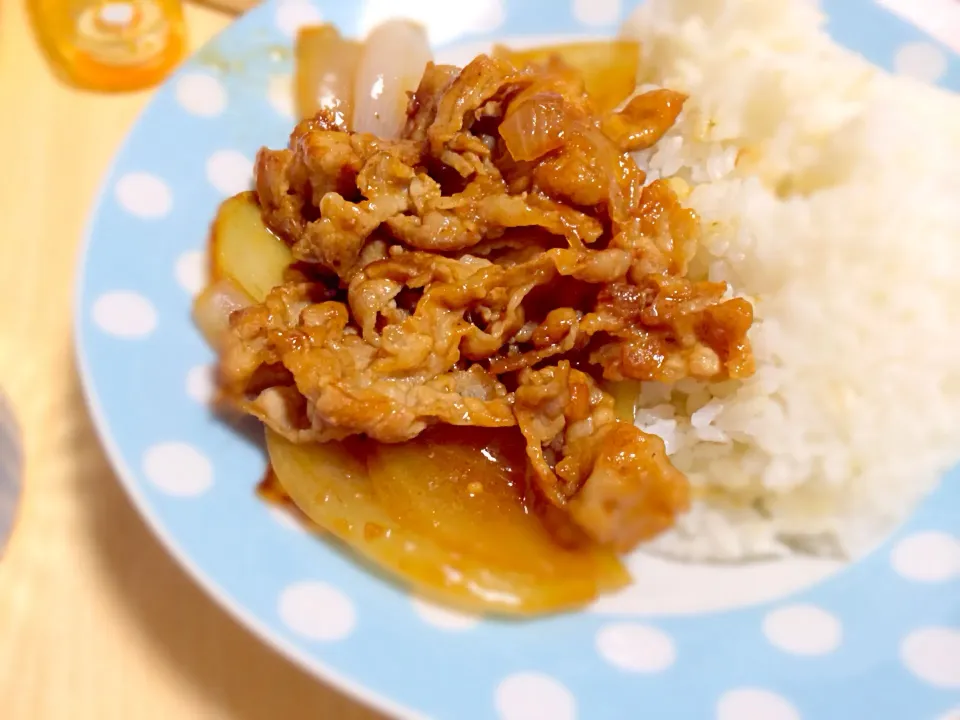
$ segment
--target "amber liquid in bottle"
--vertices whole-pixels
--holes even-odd
[[[28,0],[35,28],[49,60],[66,80],[79,87],[104,91],[134,90],[152,86],[161,81],[185,54],[186,42],[182,8],[179,0]]]

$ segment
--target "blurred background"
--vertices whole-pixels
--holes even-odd
[[[136,2],[77,3],[48,0],[11,0],[0,5],[0,150],[5,169],[0,178],[0,388],[21,431],[24,479],[11,540],[0,552],[0,714],[4,720],[72,720],[238,718],[244,720],[314,718],[368,719],[376,716],[304,674],[256,640],[206,598],[165,553],[128,502],[105,459],[81,398],[74,367],[71,320],[76,261],[87,218],[106,167],[152,90],[177,62],[229,23],[240,6],[224,0],[220,7]],[[0,438],[0,474],[5,478],[0,510],[12,505],[15,445]],[[83,88],[107,85],[117,92],[96,92]],[[72,40],[70,18],[82,26]],[[7,521],[0,517],[0,546]]]

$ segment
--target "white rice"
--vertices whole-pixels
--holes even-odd
[[[752,299],[757,317],[750,335],[757,363],[757,375],[743,382],[644,384],[638,396],[637,425],[664,437],[675,464],[688,475],[700,499],[675,530],[655,542],[652,549],[689,559],[733,559],[808,551],[856,556],[874,544],[935,487],[941,474],[960,460],[960,98],[879,71],[828,39],[815,4],[806,0],[648,0],[628,23],[624,32],[642,41],[644,82],[685,91],[691,96],[676,127],[652,150],[637,155],[653,176],[679,176],[694,187],[686,202],[700,213],[705,235],[693,263],[696,275],[729,283],[733,292]]]

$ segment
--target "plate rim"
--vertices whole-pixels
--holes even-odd
[[[266,647],[291,662],[301,670],[367,706],[403,720],[417,720],[423,717],[411,708],[396,702],[349,675],[299,649],[291,642],[271,630],[268,625],[237,601],[192,559],[159,519],[145,495],[139,490],[136,475],[125,459],[114,437],[100,403],[84,351],[83,333],[75,331],[73,335],[73,354],[86,412],[117,481],[143,521],[176,565],[202,589],[207,598],[226,612],[242,631],[251,633]],[[75,283],[73,321],[76,329],[82,324],[84,308],[80,302],[85,288],[84,275]],[[80,247],[83,257],[80,266],[81,270],[86,267],[92,232],[88,227]],[[96,203],[97,209],[109,193],[109,180],[105,180],[98,191]]]
[[[237,600],[194,560],[160,518],[137,478],[137,472],[126,460],[104,411],[91,368],[90,354],[85,347],[90,338],[84,327],[89,309],[84,303],[93,242],[98,221],[111,196],[113,173],[121,154],[130,147],[134,132],[156,101],[156,94],[163,86],[171,84],[199,53],[239,26],[252,25],[284,0],[268,0],[230,22],[191,52],[176,70],[157,86],[129,126],[104,167],[85,222],[77,251],[78,260],[73,278],[71,322],[73,336],[71,345],[81,392],[87,414],[112,471],[127,497],[153,535],[175,563],[200,587],[207,598],[227,613],[243,632],[249,632],[261,643],[308,675],[325,683],[328,687],[369,708],[403,720],[422,720],[426,715],[395,700],[329,662],[320,659],[273,630],[267,622]],[[902,23],[916,27],[879,3],[876,10],[889,14]],[[608,32],[594,28],[595,34],[612,37],[618,31]],[[311,4],[321,6],[330,0],[312,0]],[[930,36],[925,30],[918,28],[925,35]]]

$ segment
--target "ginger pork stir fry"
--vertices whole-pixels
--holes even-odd
[[[286,150],[261,149],[256,162],[256,196],[266,225],[290,247],[295,262],[263,301],[234,312],[221,353],[220,375],[224,396],[293,443],[314,443],[361,435],[383,443],[401,443],[438,424],[491,428],[518,427],[526,442],[531,484],[539,500],[560,511],[590,538],[623,552],[669,527],[688,504],[687,480],[668,461],[662,441],[617,418],[605,381],[739,378],[752,373],[752,356],[746,336],[753,310],[745,299],[726,299],[724,284],[690,281],[684,276],[699,227],[695,213],[683,207],[667,181],[648,183],[629,153],[652,146],[674,122],[686,98],[661,89],[634,97],[618,112],[599,112],[585,91],[581,76],[560,62],[520,66],[503,57],[479,56],[463,69],[430,64],[409,103],[407,123],[398,139],[351,132],[338,114],[322,112],[296,126]]]

